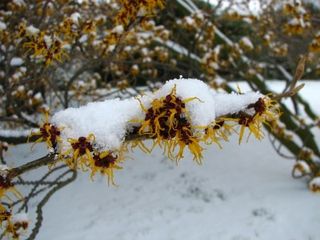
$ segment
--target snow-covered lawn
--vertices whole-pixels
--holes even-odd
[[[51,240],[89,240],[94,239],[127,240],[224,240],[274,239],[285,240],[320,240],[320,195],[309,192],[305,180],[293,180],[290,174],[294,162],[283,159],[275,153],[266,137],[262,142],[251,138],[248,143],[243,143],[239,146],[236,138],[225,144],[222,150],[215,146],[209,146],[205,153],[202,167],[192,161],[192,156],[187,154],[178,166],[163,156],[161,150],[156,150],[150,156],[137,151],[131,153],[132,159],[126,160],[123,170],[116,172],[116,182],[119,187],[109,187],[105,178],[96,177],[94,182],[90,181],[89,173],[80,174],[75,182],[54,195],[44,209],[44,222],[37,239]],[[43,154],[43,148],[37,146],[31,154],[27,145],[21,145],[11,149],[7,156],[8,162],[12,159],[27,161]],[[316,83],[310,83],[301,92],[312,104],[314,108],[319,108],[318,93],[320,85]],[[35,211],[31,207],[30,212]]]

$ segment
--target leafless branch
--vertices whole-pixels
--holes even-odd
[[[72,176],[66,180],[57,184],[54,188],[52,188],[40,202],[37,207],[36,214],[37,214],[35,226],[32,230],[31,234],[30,235],[27,239],[27,240],[31,240],[35,239],[35,238],[39,232],[39,230],[42,224],[43,218],[43,208],[45,205],[47,203],[54,193],[66,186],[75,180],[77,176],[77,172],[74,170],[69,170],[68,173],[72,173]]]
[[[273,98],[274,99],[278,101],[284,98],[292,97],[293,96],[303,88],[305,84],[301,84],[297,86],[296,86],[298,82],[302,77],[304,73],[305,69],[306,59],[307,61],[307,56],[302,56],[299,61],[296,69],[295,74],[289,86],[289,88],[282,93],[277,95],[274,95]]]

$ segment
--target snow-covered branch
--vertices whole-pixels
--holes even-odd
[[[157,91],[153,93],[149,92],[137,97],[123,100],[117,99],[94,102],[79,108],[70,108],[56,113],[49,122],[44,123],[38,132],[32,133],[33,137],[38,137],[38,141],[46,141],[53,157],[48,157],[48,164],[57,161],[63,161],[72,168],[91,169],[93,177],[97,171],[108,176],[109,181],[113,182],[113,170],[119,169],[128,149],[137,147],[149,154],[156,145],[163,148],[165,154],[171,159],[177,161],[183,158],[185,147],[193,154],[195,162],[201,163],[204,145],[215,143],[221,148],[221,141],[228,140],[229,135],[237,131],[239,127],[239,144],[242,140],[246,128],[258,139],[263,138],[262,127],[263,123],[275,121],[279,117],[279,112],[273,100],[259,93],[252,92],[246,93],[233,93],[229,94],[216,92],[203,82],[196,79],[185,79],[181,78],[168,81]],[[153,141],[152,147],[144,143],[145,138]],[[19,173],[19,168],[14,171]],[[15,176],[20,174],[11,174]]]

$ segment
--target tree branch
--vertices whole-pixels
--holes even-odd
[[[56,160],[56,154],[53,154],[51,153],[47,155],[38,159],[25,164],[19,167],[13,168],[9,170],[8,177],[9,179],[13,179],[13,178],[23,174],[24,173],[32,170],[43,166],[48,165],[55,162]]]
[[[35,239],[35,238],[39,232],[39,230],[42,224],[43,218],[43,210],[42,210],[45,205],[49,200],[53,194],[62,188],[66,186],[75,180],[77,176],[77,174],[76,170],[69,170],[69,172],[72,172],[72,176],[68,179],[65,181],[59,183],[47,193],[47,194],[41,201],[37,207],[36,214],[37,212],[37,217],[36,222],[31,234],[30,235],[27,239],[27,240],[31,240]]]

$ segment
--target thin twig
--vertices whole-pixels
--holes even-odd
[[[75,170],[70,170],[67,172],[72,172],[72,176],[68,179],[65,181],[61,182],[58,184],[48,192],[46,196],[42,199],[40,203],[38,204],[36,212],[37,216],[35,226],[32,230],[31,234],[30,235],[27,239],[28,240],[34,240],[39,232],[39,230],[42,224],[43,218],[43,208],[48,201],[55,192],[66,186],[72,182],[76,179],[77,173]]]
[[[56,160],[56,155],[51,153],[47,155],[38,159],[25,164],[19,167],[14,168],[10,169],[8,174],[8,178],[13,179],[13,178],[23,174],[24,173],[37,168],[54,163]]]
[[[19,208],[18,212],[20,212],[23,208],[27,208],[28,201],[33,197],[34,191],[35,193],[38,187],[39,186],[40,186],[42,181],[43,181],[47,178],[53,173],[56,171],[61,169],[62,168],[66,167],[66,165],[62,165],[60,166],[59,166],[51,170],[45,174],[42,178],[37,181],[37,182],[31,190],[29,194],[24,198],[24,202],[22,206]]]
[[[286,159],[293,160],[297,159],[296,158],[295,156],[291,156],[285,155],[285,154],[281,152],[281,149],[283,145],[280,141],[278,146],[276,146],[276,138],[271,138],[272,135],[269,131],[268,136],[269,140],[271,144],[271,145],[275,151],[276,151],[278,155]]]
[[[283,93],[279,94],[273,96],[273,99],[278,101],[284,98],[292,97],[293,96],[303,88],[305,84],[301,84],[297,86],[296,86],[298,82],[302,77],[304,73],[305,69],[306,59],[307,61],[307,56],[302,56],[299,61],[296,69],[295,74],[289,86],[288,90],[284,91]]]

